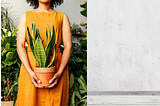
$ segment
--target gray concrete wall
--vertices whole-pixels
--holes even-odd
[[[87,76],[88,78],[87,83],[88,87],[88,91],[160,91],[160,0],[88,0],[88,19],[87,24],[88,24],[87,28],[88,38],[88,58],[87,62],[88,66],[88,71]]]

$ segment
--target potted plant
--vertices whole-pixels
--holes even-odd
[[[56,32],[54,28],[54,25],[51,26],[53,27],[52,32],[50,27],[48,24],[49,29],[49,33],[48,35],[48,30],[46,30],[46,42],[44,46],[43,45],[43,41],[45,40],[42,40],[40,35],[39,28],[34,28],[37,26],[35,25],[37,24],[32,25],[32,37],[31,34],[28,27],[27,26],[27,30],[29,38],[29,42],[31,49],[32,52],[34,56],[38,66],[36,66],[34,67],[34,71],[36,75],[41,81],[42,82],[37,84],[40,86],[50,86],[51,84],[50,85],[49,81],[53,76],[55,72],[55,66],[53,66],[53,64],[55,57],[56,47],[57,49],[56,44]],[[54,50],[51,60],[49,56],[52,51],[53,48]],[[34,30],[36,29],[36,31]]]

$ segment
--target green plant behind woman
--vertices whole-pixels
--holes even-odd
[[[1,38],[1,96],[3,97],[2,100],[8,100],[10,101],[14,100],[14,104],[17,97],[18,87],[18,83],[19,71],[21,62],[18,56],[17,51],[16,42],[17,42],[16,38],[18,38],[15,36],[18,30],[19,29],[16,29],[12,32],[6,30],[8,29],[5,29],[1,28],[2,37]]]

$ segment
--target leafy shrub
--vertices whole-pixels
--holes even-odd
[[[18,88],[18,84],[19,72],[21,62],[17,53],[16,40],[17,37],[14,35],[17,33],[18,29],[15,29],[11,34],[11,32],[6,30],[6,29],[1,28],[2,37],[1,40],[1,96],[3,97],[2,100],[14,100],[14,104],[17,97]]]

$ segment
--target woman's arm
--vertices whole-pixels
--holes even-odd
[[[29,62],[25,48],[25,38],[26,26],[26,22],[25,13],[23,13],[20,19],[18,26],[17,42],[17,52],[20,58],[20,60],[21,60],[29,75],[31,80],[32,84],[34,84],[35,87],[42,88],[40,87],[39,87],[37,83],[38,79],[31,68]]]
[[[72,41],[71,32],[70,25],[68,17],[64,14],[63,21],[62,32],[62,36],[63,40],[64,50],[63,52],[61,61],[60,66],[57,72],[54,76],[50,81],[51,84],[52,82],[54,83],[50,86],[48,87],[50,88],[56,85],[57,84],[60,77],[63,72],[63,71],[65,68],[67,64],[70,57],[72,45]]]

